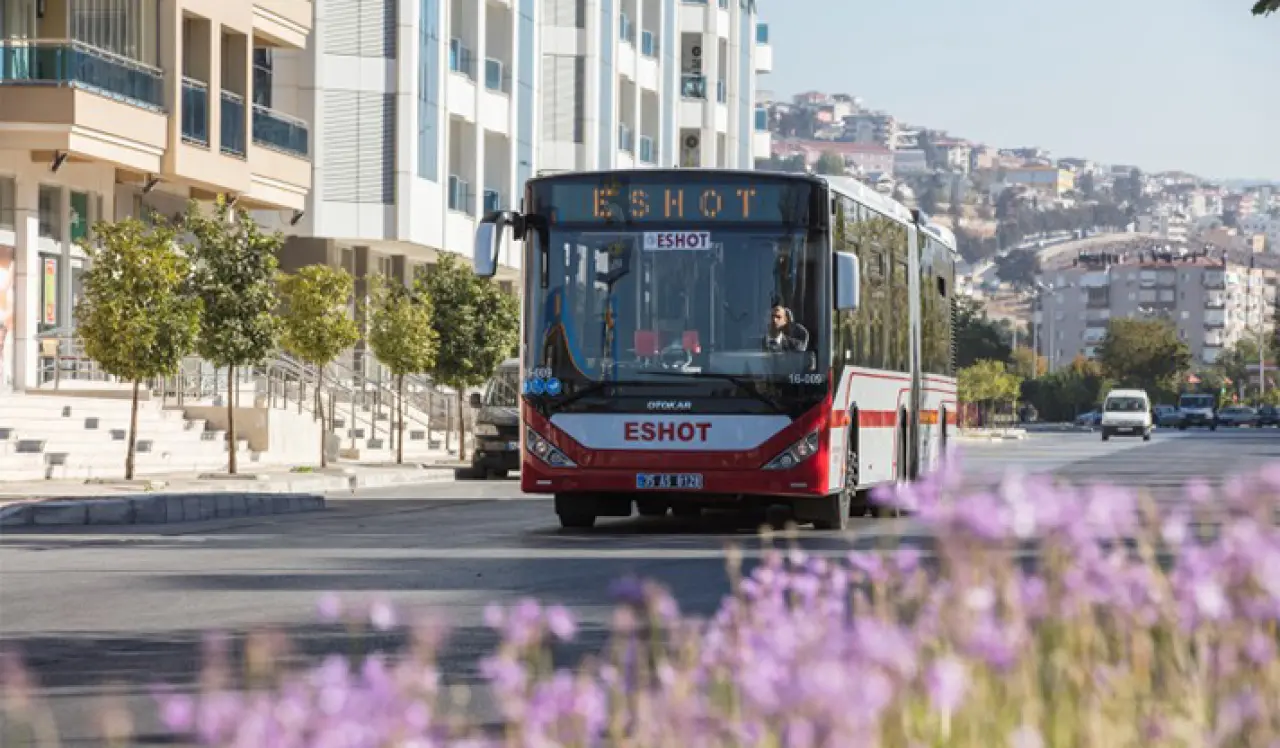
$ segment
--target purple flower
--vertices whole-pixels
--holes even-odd
[[[376,630],[383,631],[389,630],[396,625],[396,614],[394,608],[386,601],[377,601],[370,607],[369,616],[370,622]]]
[[[1024,724],[1012,732],[1009,738],[1009,748],[1043,748],[1044,744],[1043,740],[1039,731],[1032,726]]]
[[[930,701],[934,709],[943,713],[953,712],[962,701],[968,686],[968,678],[967,669],[963,662],[953,656],[945,656],[932,664],[927,671],[925,677],[926,687]]]
[[[614,600],[620,603],[638,606],[643,605],[645,598],[645,592],[643,582],[634,576],[628,576],[615,581],[610,585],[609,594]]]
[[[546,610],[546,617],[548,629],[556,638],[562,641],[569,641],[574,637],[577,627],[573,616],[565,607],[558,605],[553,605]]]
[[[160,704],[160,720],[167,729],[177,733],[188,733],[194,728],[196,719],[196,702],[188,695],[164,695],[159,698]]]
[[[319,599],[318,606],[318,613],[322,622],[329,623],[337,622],[341,618],[343,610],[341,599],[334,593],[326,593]]]

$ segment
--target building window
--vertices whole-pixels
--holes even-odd
[[[38,208],[39,237],[61,241],[62,237],[61,204],[61,188],[41,185],[39,189]]]
[[[421,0],[419,72],[418,143],[419,148],[418,171],[421,177],[430,181],[439,181],[439,138],[440,116],[438,78],[440,74],[439,65],[440,53],[439,0]]]
[[[16,199],[16,180],[11,177],[0,177],[0,229],[11,230],[16,229],[15,203]]]
[[[37,329],[42,333],[56,328],[59,322],[61,258],[55,255],[47,254],[40,254],[40,322]]]
[[[254,48],[253,53],[253,84],[252,91],[254,104],[266,108],[271,108],[273,99],[272,91],[273,71],[273,62],[272,51],[267,48]]]

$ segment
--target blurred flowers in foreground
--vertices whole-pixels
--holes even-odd
[[[292,672],[263,661],[284,643],[267,638],[246,647],[250,664],[245,682],[233,687],[225,642],[211,636],[198,694],[158,693],[159,714],[169,728],[208,746],[518,746],[751,747],[969,746],[973,747],[1280,746],[1280,535],[1274,525],[1280,468],[1214,489],[1198,482],[1185,487],[1186,500],[1163,512],[1128,491],[1110,487],[1068,488],[1041,478],[1009,476],[997,490],[959,496],[951,469],[878,499],[911,512],[928,525],[937,545],[929,555],[908,548],[834,556],[808,555],[793,543],[770,549],[744,577],[730,552],[731,591],[710,621],[687,618],[665,588],[644,580],[621,579],[612,591],[618,601],[607,646],[571,670],[554,668],[550,648],[578,635],[578,623],[569,610],[529,600],[485,610],[485,623],[502,635],[498,649],[479,664],[497,714],[481,729],[474,704],[443,684],[437,657],[447,647],[445,630],[427,621],[410,627],[412,645],[401,655],[352,653]],[[329,595],[319,603],[323,619],[382,631],[405,625],[402,613],[383,603],[355,610]],[[34,714],[27,674],[10,659],[5,662],[5,706],[11,717]]]

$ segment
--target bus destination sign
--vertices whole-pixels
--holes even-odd
[[[606,177],[598,180],[555,181],[548,185],[543,199],[538,201],[540,210],[548,215],[552,223],[666,223],[687,221],[693,223],[804,223],[808,215],[810,190],[807,184],[762,180],[748,182],[744,181],[666,180],[660,182],[633,178],[624,182]]]

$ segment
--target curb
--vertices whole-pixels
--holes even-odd
[[[326,506],[324,496],[277,493],[223,493],[160,494],[101,499],[54,499],[21,504],[0,508],[0,527],[111,525],[152,525],[254,516],[280,515],[323,510]]]
[[[208,482],[195,491],[125,493],[114,496],[70,496],[22,497],[13,503],[0,506],[0,528],[40,526],[167,524],[255,516],[268,516],[323,510],[326,506],[325,493],[360,490],[410,484],[437,483],[454,480],[454,469],[435,467],[417,468],[399,466],[391,469],[358,473],[348,467],[332,472],[294,474],[282,480],[265,480],[255,476],[231,477],[210,474],[201,477]]]

